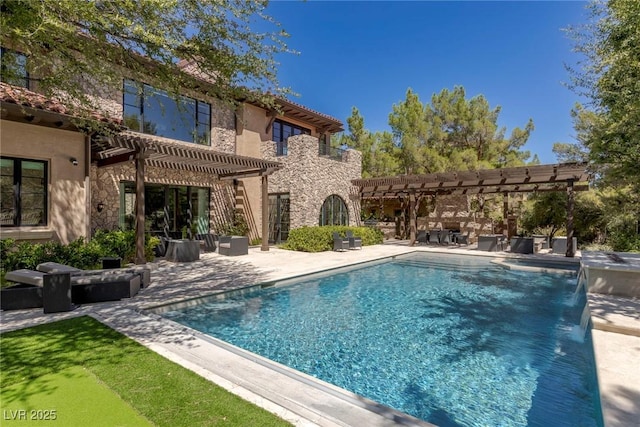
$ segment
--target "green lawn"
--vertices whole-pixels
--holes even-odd
[[[290,424],[226,391],[212,383],[151,351],[90,317],[81,317],[11,332],[0,335],[1,354],[0,361],[0,406],[3,426],[33,425],[37,419],[50,418],[36,422],[52,425],[77,426],[219,426],[284,426]]]

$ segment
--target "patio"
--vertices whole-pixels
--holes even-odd
[[[214,253],[203,253],[200,260],[190,263],[176,263],[161,261],[152,264],[152,285],[142,290],[135,298],[114,302],[84,305],[75,311],[45,316],[40,309],[1,313],[1,332],[74,316],[90,315],[163,355],[297,425],[428,425],[327,384],[317,385],[314,379],[281,366],[275,372],[259,357],[241,357],[238,350],[216,343],[210,338],[145,313],[141,309],[268,281],[275,281],[414,251],[439,252],[484,256],[504,256],[509,253],[476,251],[473,245],[466,247],[447,247],[409,246],[409,241],[389,241],[382,245],[368,246],[359,251],[308,253],[286,251],[274,248],[267,252],[251,247],[248,255],[231,258]],[[637,368],[637,361],[640,357],[640,301],[592,294],[589,298],[594,328],[593,335],[605,426],[630,426],[640,417],[640,372]],[[567,260],[563,255],[538,254],[526,256],[535,259]],[[611,332],[611,325],[624,326],[624,333]]]

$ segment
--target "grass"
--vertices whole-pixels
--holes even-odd
[[[1,334],[0,384],[0,404],[3,414],[3,425],[19,425],[15,410],[26,410],[26,417],[43,415],[30,410],[55,411],[56,422],[66,426],[102,425],[141,426],[147,425],[168,426],[245,426],[249,425],[272,426],[291,425],[270,413],[247,402],[188,370],[168,360],[90,317],[81,317]]]

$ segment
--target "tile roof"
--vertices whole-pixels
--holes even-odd
[[[15,104],[21,106],[53,113],[76,117],[90,118],[102,122],[116,124],[122,124],[121,118],[114,118],[108,117],[96,111],[84,111],[71,108],[57,100],[21,87],[8,84],[4,82],[0,82],[0,101],[4,103]]]

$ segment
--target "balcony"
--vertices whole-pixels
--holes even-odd
[[[319,155],[327,157],[331,159],[339,161],[343,161],[343,155],[346,150],[338,148],[331,147],[329,144],[320,142],[319,145]]]

